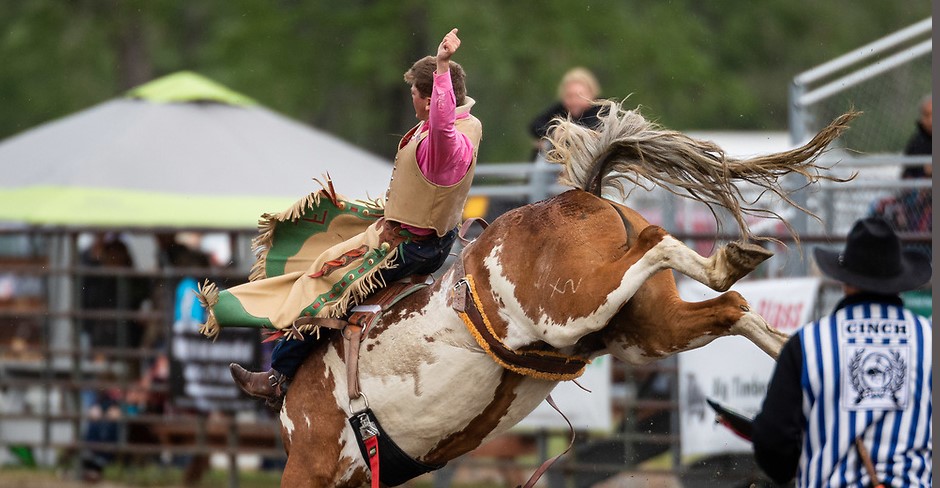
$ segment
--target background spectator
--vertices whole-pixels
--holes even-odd
[[[873,203],[869,216],[878,216],[884,218],[895,231],[901,233],[930,234],[932,230],[932,188],[914,188],[912,189],[903,189],[894,195],[880,199]],[[920,102],[920,116],[917,122],[917,132],[912,136],[904,150],[905,155],[932,155],[932,95],[928,94]],[[906,167],[901,174],[901,179],[917,179],[932,178],[932,162],[924,165]],[[917,249],[929,256],[933,255],[930,244],[916,243],[905,245],[905,249]]]
[[[598,121],[597,117],[600,107],[593,104],[600,94],[600,85],[592,72],[582,67],[576,67],[565,73],[558,87],[558,95],[559,101],[550,107],[531,122],[529,127],[531,135],[536,139],[536,153],[542,149],[542,140],[547,134],[551,128],[551,121],[556,117],[569,118],[580,125],[587,127],[593,127],[597,125]]]
[[[920,116],[917,121],[917,126],[916,131],[909,140],[904,151],[904,155],[928,155],[932,154],[932,94],[928,94],[922,98],[920,105]],[[928,164],[923,166],[915,166],[905,168],[902,174],[902,179],[931,177],[932,173],[932,165]]]
[[[147,287],[138,280],[120,276],[98,275],[87,275],[81,281],[81,304],[83,310],[137,310],[147,297]],[[118,235],[113,233],[99,233],[94,238],[92,245],[80,255],[81,266],[98,267],[134,268],[134,264],[128,248]],[[112,319],[88,318],[82,321],[82,332],[89,344],[98,347],[114,347],[118,345],[119,332],[116,327],[125,327],[127,346],[138,347],[143,330],[135,323],[128,324],[117,323]]]

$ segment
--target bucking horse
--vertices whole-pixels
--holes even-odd
[[[371,471],[349,419],[368,406],[386,436],[408,457],[432,469],[460,456],[513,427],[546,398],[560,381],[576,378],[590,360],[608,354],[635,366],[705,345],[723,335],[743,335],[774,358],[788,338],[759,316],[739,293],[726,290],[772,255],[747,228],[749,215],[778,216],[745,199],[737,183],[753,184],[795,206],[781,180],[790,173],[804,176],[809,184],[831,177],[816,159],[841,134],[855,113],[840,116],[805,145],[789,151],[747,159],[730,158],[717,145],[658,127],[639,114],[609,101],[596,128],[585,128],[561,119],[552,133],[549,159],[563,166],[562,182],[575,188],[549,199],[504,213],[462,250],[454,265],[434,283],[399,301],[365,332],[360,345],[337,333],[324,333],[320,344],[294,378],[279,413],[283,442],[288,455],[280,486],[357,487],[370,483]],[[652,183],[705,204],[730,210],[743,238],[720,247],[711,256],[703,257],[629,207],[603,197],[632,183]],[[724,294],[692,304],[679,298],[672,269]],[[358,348],[358,398],[351,400],[347,360],[350,346]]]

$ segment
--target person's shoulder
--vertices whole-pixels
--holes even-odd
[[[836,316],[833,314],[818,317],[806,323],[797,329],[794,333],[794,335],[804,334],[808,332],[812,332],[821,327],[823,323],[827,323],[832,320],[836,320]]]
[[[543,114],[543,115],[552,117],[555,116],[564,116],[568,114],[564,106],[561,102],[556,102],[551,105],[547,107]]]
[[[926,131],[920,123],[918,123],[915,131],[908,140],[904,150],[904,154],[909,155],[927,155],[932,154],[932,135]]]
[[[472,114],[468,113],[467,116],[461,119],[458,119],[459,122],[466,127],[471,127],[475,129],[482,129],[482,122],[476,117]]]
[[[901,307],[896,307],[904,312],[902,313],[906,312],[911,320],[918,322],[922,324],[927,328],[932,329],[932,318],[921,315],[907,308]]]

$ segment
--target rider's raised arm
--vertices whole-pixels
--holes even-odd
[[[459,181],[466,173],[473,157],[473,146],[468,137],[457,131],[455,127],[456,115],[456,100],[449,67],[451,57],[460,45],[460,41],[457,35],[457,29],[453,29],[444,38],[439,46],[436,58],[437,68],[433,76],[433,82],[428,123],[429,127],[427,162],[425,176],[434,183],[441,185],[450,185]]]

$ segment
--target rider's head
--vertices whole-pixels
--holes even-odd
[[[427,120],[428,109],[433,83],[433,74],[436,69],[436,59],[432,56],[428,56],[415,62],[408,71],[404,73],[404,81],[412,86],[412,96],[417,118]],[[450,73],[457,106],[465,104],[466,91],[465,80],[466,75],[460,64],[450,60]]]

